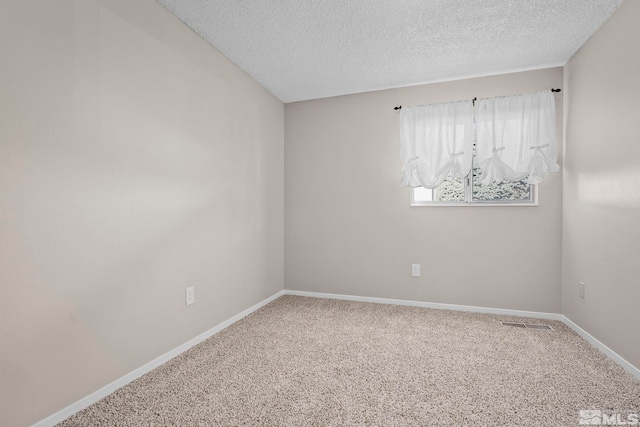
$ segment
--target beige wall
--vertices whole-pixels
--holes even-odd
[[[538,91],[562,86],[563,68],[541,70],[359,94],[290,104],[285,105],[285,289],[549,312],[560,312],[562,173],[552,174],[539,187],[539,207],[409,207],[409,188],[400,188],[400,175],[398,114],[393,107]],[[562,134],[562,95],[556,96],[559,142]],[[421,263],[422,277],[413,279],[410,268],[411,263]]]
[[[568,89],[565,95],[566,108],[566,157],[564,173],[563,264],[562,309],[564,314],[636,367],[640,367],[640,235],[640,54],[638,42],[640,38],[640,1],[627,0],[568,63],[565,72]],[[578,298],[578,281],[586,283],[585,299]]]
[[[0,358],[0,426],[23,426],[44,418],[283,289],[283,104],[223,57],[154,0],[25,0],[3,2],[0,17]],[[184,288],[195,285],[196,304],[184,307]]]

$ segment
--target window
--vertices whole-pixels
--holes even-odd
[[[537,186],[528,184],[526,179],[515,181],[506,179],[499,183],[493,182],[487,186],[480,182],[481,171],[476,163],[475,148],[474,151],[472,172],[466,178],[458,179],[447,176],[442,184],[433,190],[422,187],[411,188],[411,206],[452,206],[473,205],[494,206],[498,205],[505,206],[537,206]]]
[[[460,180],[448,177],[442,185],[435,189],[427,189],[423,187],[411,188],[411,206],[452,206],[471,205],[476,206],[480,205],[489,206],[503,205],[514,206],[537,206],[537,186],[528,184],[526,180],[516,181],[505,180],[500,183],[493,183],[489,185],[479,184],[475,172],[473,179],[467,178]]]

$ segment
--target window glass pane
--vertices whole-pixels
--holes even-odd
[[[433,201],[433,190],[424,188],[425,187],[418,187],[412,189],[413,193],[413,200],[417,202],[424,202]]]
[[[433,201],[450,202],[465,202],[465,198],[464,181],[459,179],[454,179],[450,176],[447,176],[443,183],[437,188],[433,190]]]
[[[489,185],[484,185],[479,182],[481,171],[474,165],[473,171],[472,196],[472,201],[501,201],[526,202],[532,200],[531,187],[526,180],[516,181],[506,180],[499,183],[493,183]]]
[[[457,180],[448,176],[443,183],[437,189],[428,189],[421,187],[413,188],[413,202],[465,202],[465,192],[463,180]]]

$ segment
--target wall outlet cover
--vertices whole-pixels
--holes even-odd
[[[193,285],[192,287],[185,288],[185,305],[190,305],[194,303],[195,301],[195,293]]]
[[[420,264],[412,264],[411,266],[412,276],[415,277],[419,277],[421,273],[420,270]]]

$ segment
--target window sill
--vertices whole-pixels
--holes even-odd
[[[499,202],[476,202],[472,203],[456,202],[455,203],[449,202],[430,202],[422,203],[418,202],[414,202],[409,205],[412,207],[537,207],[539,203],[535,202],[515,202],[511,203]]]

